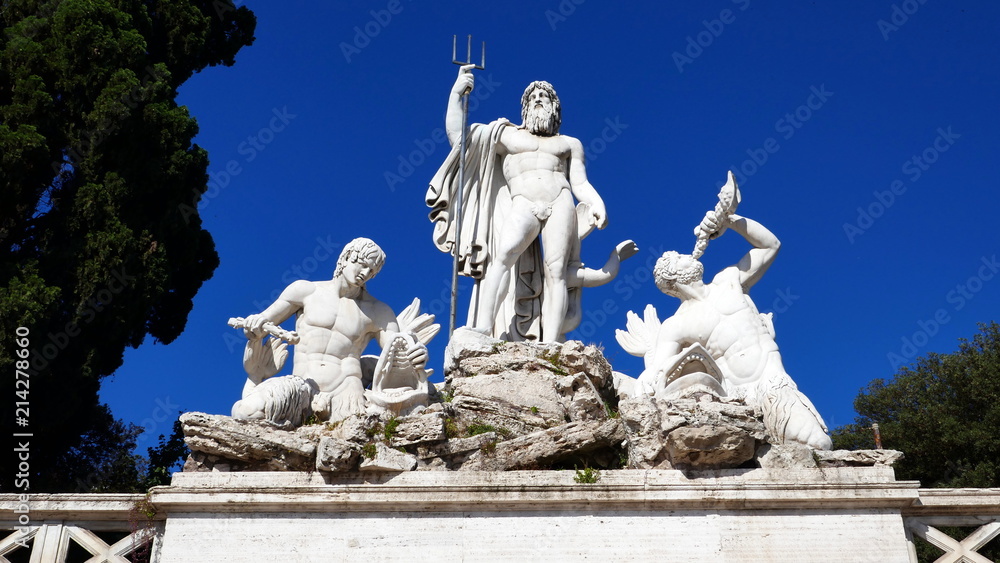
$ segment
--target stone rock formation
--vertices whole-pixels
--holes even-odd
[[[503,342],[470,330],[458,329],[446,350],[446,378],[432,405],[402,417],[376,407],[334,423],[312,421],[298,428],[260,420],[240,420],[225,416],[189,413],[181,417],[187,444],[193,450],[184,471],[247,471],[394,472],[419,470],[502,471],[524,469],[658,469],[705,470],[758,467],[791,469],[856,465],[892,465],[902,454],[887,450],[848,452],[815,450],[800,444],[780,444],[768,433],[761,414],[741,400],[700,393],[668,400],[649,395],[630,397],[619,388],[629,380],[614,372],[598,348],[577,342],[553,343]]]

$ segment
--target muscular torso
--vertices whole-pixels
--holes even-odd
[[[710,293],[706,298],[685,300],[678,309],[677,313],[666,322],[661,333],[661,339],[679,343],[682,349],[694,343],[700,343],[708,350],[731,383],[738,385],[753,382],[760,378],[772,356],[779,348],[764,324],[756,308],[745,294],[736,279],[715,280],[708,288]],[[658,361],[663,362],[668,358],[660,357]]]
[[[546,204],[555,201],[562,191],[570,189],[567,166],[571,153],[570,139],[561,135],[547,137],[534,135],[525,130],[509,127],[502,133],[499,150],[503,155],[503,172],[512,196],[522,196],[535,203]]]
[[[371,298],[358,300],[339,296],[330,285],[318,281],[315,291],[303,299],[303,311],[296,320],[296,330],[300,335],[300,343],[295,347],[293,373],[305,378],[314,380],[320,391],[333,391],[348,377],[361,377],[360,356],[368,342],[377,334],[378,328],[373,320],[375,303]]]

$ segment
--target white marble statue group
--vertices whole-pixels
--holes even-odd
[[[553,87],[543,80],[529,84],[522,98],[522,125],[515,125],[504,119],[469,127],[464,155],[460,148],[464,118],[460,99],[474,88],[473,65],[463,66],[450,92],[445,125],[452,150],[431,182],[426,197],[438,250],[458,255],[459,272],[476,280],[469,307],[467,327],[501,340],[561,341],[581,323],[581,288],[606,284],[616,276],[621,262],[639,251],[631,240],[619,243],[601,269],[586,268],[580,259],[580,242],[595,228],[604,228],[608,222],[604,202],[587,179],[582,142],[559,133],[562,107]],[[822,418],[784,370],[769,315],[761,315],[747,293],[776,258],[780,243],[768,229],[756,221],[736,214],[739,192],[731,173],[714,210],[707,212],[696,229],[697,242],[692,255],[667,252],[657,261],[653,275],[658,289],[682,301],[674,314],[661,323],[652,304],[641,317],[629,312],[626,331],[618,330],[617,339],[627,352],[644,358],[645,368],[636,381],[626,377],[629,393],[668,399],[692,393],[741,398],[762,413],[769,434],[779,442],[793,442],[828,450],[832,445]],[[434,391],[428,380],[426,344],[440,329],[431,315],[420,315],[418,299],[398,315],[367,292],[366,284],[381,268],[386,256],[372,240],[355,239],[342,252],[331,281],[295,281],[262,313],[229,320],[233,327],[243,328],[248,340],[243,363],[248,376],[242,399],[233,406],[233,416],[300,425],[309,415],[321,420],[338,420],[372,407],[405,414],[426,405]],[[709,242],[727,230],[738,232],[753,248],[736,263],[705,282],[700,257]],[[292,343],[295,347],[292,374],[278,377]],[[374,338],[382,348],[382,356],[362,356],[363,349]],[[285,331],[278,325],[295,315],[295,332]],[[463,158],[465,183],[458,172]]]
[[[419,315],[419,299],[415,301],[398,316],[384,303],[367,293],[366,283],[378,273],[385,261],[385,254],[375,242],[359,237],[350,242],[340,254],[332,280],[316,282],[298,280],[285,288],[274,303],[261,313],[229,320],[231,326],[243,329],[248,340],[244,355],[244,368],[248,375],[241,400],[233,404],[232,415],[238,418],[256,418],[299,426],[311,415],[323,420],[339,420],[364,411],[368,402],[402,414],[427,403],[431,390],[428,378],[426,345],[439,330],[433,315]],[[275,377],[286,362],[288,342],[295,345],[292,375]],[[371,340],[377,340],[383,351],[381,356],[361,355]],[[295,332],[285,331],[278,325],[296,314]]]

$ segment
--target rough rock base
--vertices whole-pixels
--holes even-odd
[[[446,385],[435,403],[403,417],[374,408],[336,423],[313,424],[294,429],[260,421],[237,420],[224,416],[188,413],[181,417],[187,443],[193,452],[184,468],[187,472],[294,471],[341,473],[357,471],[394,473],[417,470],[503,471],[547,469],[681,469],[689,471],[760,467],[774,469],[890,465],[902,455],[891,451],[845,452],[814,452],[805,446],[770,444],[760,416],[740,401],[706,396],[666,401],[647,396],[620,398],[621,377],[617,378],[598,348],[573,341],[560,344],[507,343],[464,329],[456,331],[446,351]]]

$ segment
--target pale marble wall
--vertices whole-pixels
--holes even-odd
[[[430,513],[398,512],[323,514],[267,514],[251,515],[191,514],[168,519],[161,563],[201,561],[361,562],[400,561],[619,561],[805,562],[908,562],[907,545],[900,513],[889,509],[858,511],[723,511],[719,513],[692,510],[666,511],[603,511],[598,509],[549,512],[501,511]]]
[[[841,470],[769,472],[763,470],[716,472],[692,479],[677,471],[609,471],[595,484],[575,484],[572,472],[440,473],[416,472],[390,476],[353,476],[328,485],[317,475],[259,474],[178,474],[172,487],[155,490],[152,501],[168,512],[160,563],[203,561],[270,561],[293,562],[375,561],[682,561],[762,562],[841,561],[903,562],[909,560],[901,509],[917,499],[917,483],[894,481],[889,468],[852,468]]]

